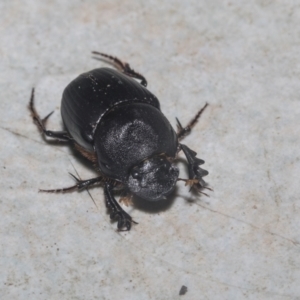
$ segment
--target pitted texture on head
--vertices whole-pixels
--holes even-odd
[[[176,184],[179,173],[178,167],[176,167],[164,156],[157,155],[148,159],[133,167],[130,173],[128,181],[128,186],[131,192],[138,196],[147,200],[153,201],[157,201],[162,199],[166,196],[171,193],[174,188]]]

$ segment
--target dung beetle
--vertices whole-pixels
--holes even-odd
[[[133,70],[128,64],[113,56],[93,51],[94,55],[103,57],[117,68],[98,68],[82,74],[73,80],[65,89],[62,96],[61,113],[66,131],[51,131],[46,129],[45,124],[48,118],[53,112],[41,119],[34,106],[34,88],[32,91],[29,106],[33,119],[44,137],[52,138],[60,141],[71,142],[81,154],[96,165],[100,176],[86,180],[81,180],[72,175],[76,181],[76,185],[66,188],[51,190],[40,190],[46,192],[65,192],[83,189],[96,184],[104,184],[104,192],[107,206],[110,211],[110,218],[118,221],[117,230],[130,230],[132,223],[136,223],[121,207],[113,195],[114,190],[118,189],[123,191],[127,200],[134,195],[149,201],[160,201],[166,198],[174,189],[177,181],[184,181],[197,191],[203,193],[202,188],[209,188],[202,178],[209,173],[199,167],[205,162],[195,156],[198,154],[179,141],[185,137],[196,123],[208,104],[204,105],[186,127],[183,127],[177,118],[177,133],[161,111],[158,99],[146,88],[147,84],[145,77]],[[178,153],[181,149],[184,153],[188,162],[189,179],[179,178],[179,170],[174,164]]]

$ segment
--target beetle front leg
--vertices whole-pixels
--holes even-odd
[[[29,108],[31,112],[34,122],[42,133],[46,136],[49,137],[54,138],[60,141],[69,141],[73,140],[68,133],[69,132],[63,131],[52,131],[46,130],[45,124],[47,120],[52,114],[53,112],[49,114],[43,119],[41,119],[35,108],[34,103],[34,89],[33,87],[29,104]]]
[[[133,223],[137,224],[137,222],[133,221],[130,215],[129,215],[123,210],[114,197],[112,193],[113,185],[109,183],[106,183],[105,186],[104,191],[106,202],[107,207],[111,210],[110,217],[112,219],[118,219],[118,223],[117,227],[119,231],[129,231],[131,228],[131,224]],[[125,226],[126,229],[122,230]]]
[[[188,163],[189,179],[192,180],[196,179],[199,182],[195,185],[200,189],[205,187],[206,184],[205,181],[201,178],[209,174],[206,170],[200,168],[200,165],[205,164],[204,160],[200,159],[196,157],[197,153],[192,150],[185,145],[179,143],[180,149],[182,149],[187,159]]]

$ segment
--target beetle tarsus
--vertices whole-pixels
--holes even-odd
[[[189,126],[183,127],[177,117],[176,116],[177,126],[177,135],[179,140],[182,139],[191,132],[191,127]]]
[[[104,181],[104,177],[100,176],[95,178],[93,178],[86,180],[81,180],[77,178],[77,177],[70,173],[69,173],[75,180],[77,183],[74,185],[66,188],[56,189],[50,189],[48,190],[40,189],[39,192],[54,193],[62,193],[71,192],[77,190],[81,190],[97,183],[103,182]]]
[[[119,59],[116,57],[110,55],[95,51],[92,51],[92,53],[96,55],[100,55],[112,61],[115,65],[121,69],[123,73],[130,77],[135,78],[141,80],[141,84],[146,87],[147,85],[147,81],[144,76],[137,72],[132,69],[128,63],[123,62]]]
[[[125,212],[121,207],[113,196],[112,194],[112,190],[113,186],[109,183],[106,183],[105,186],[104,191],[106,202],[107,207],[111,210],[110,217],[113,221],[113,219],[117,219],[118,221],[117,227],[119,231],[129,231],[131,228],[132,223],[138,224],[136,223],[138,222],[133,221],[130,215]],[[122,229],[125,228],[127,229]]]
[[[86,180],[82,180],[78,178],[74,175],[70,173],[69,173],[75,180],[77,183],[76,185],[78,190],[81,190],[95,184],[99,183],[104,182],[105,178],[102,176],[100,176]]]
[[[122,194],[119,200],[119,203],[123,203],[126,207],[127,206],[134,204],[132,202],[133,195],[131,194],[124,194],[123,196]]]
[[[177,128],[178,128],[177,132],[177,136],[179,140],[181,140],[191,132],[191,130],[197,122],[204,111],[208,105],[208,103],[206,103],[203,108],[198,111],[194,118],[190,121],[186,127],[183,127],[177,118],[176,117],[177,124]]]
[[[44,134],[44,136],[50,137],[56,139],[60,141],[69,141],[73,140],[68,133],[69,132],[63,131],[52,131],[46,130],[45,124],[48,119],[52,114],[54,112],[49,113],[45,118],[41,119],[35,108],[34,101],[34,89],[33,87],[32,91],[29,104],[29,108],[34,122],[37,126],[40,131]]]

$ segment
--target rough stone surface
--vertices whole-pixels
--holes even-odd
[[[300,63],[300,8],[295,1],[206,1],[202,0],[172,1],[78,1],[3,0],[0,4],[0,49],[1,61],[0,84],[1,194],[0,205],[0,299],[7,299],[197,299],[298,299],[300,294],[300,206],[299,198],[300,98],[299,93]],[[142,207],[130,207],[126,209],[138,223],[129,233],[115,232],[116,224],[109,221],[101,188],[94,188],[87,192],[58,195],[38,193],[38,189],[63,187],[73,184],[68,171],[88,179],[96,174],[67,146],[45,144],[31,120],[27,106],[32,86],[36,87],[36,106],[41,115],[56,111],[47,124],[50,129],[60,129],[62,125],[59,111],[61,94],[65,86],[79,74],[97,67],[106,66],[104,62],[92,59],[91,50],[113,54],[128,62],[148,79],[148,87],[161,101],[162,110],[175,127],[175,116],[185,124],[206,101],[210,105],[192,133],[184,142],[206,161],[205,168],[211,173],[205,178],[214,190],[209,197],[194,198],[182,183],[178,184],[176,196],[161,210]],[[180,297],[178,293],[182,284],[188,288],[187,294]],[[185,165],[180,161],[181,177],[186,177]]]

